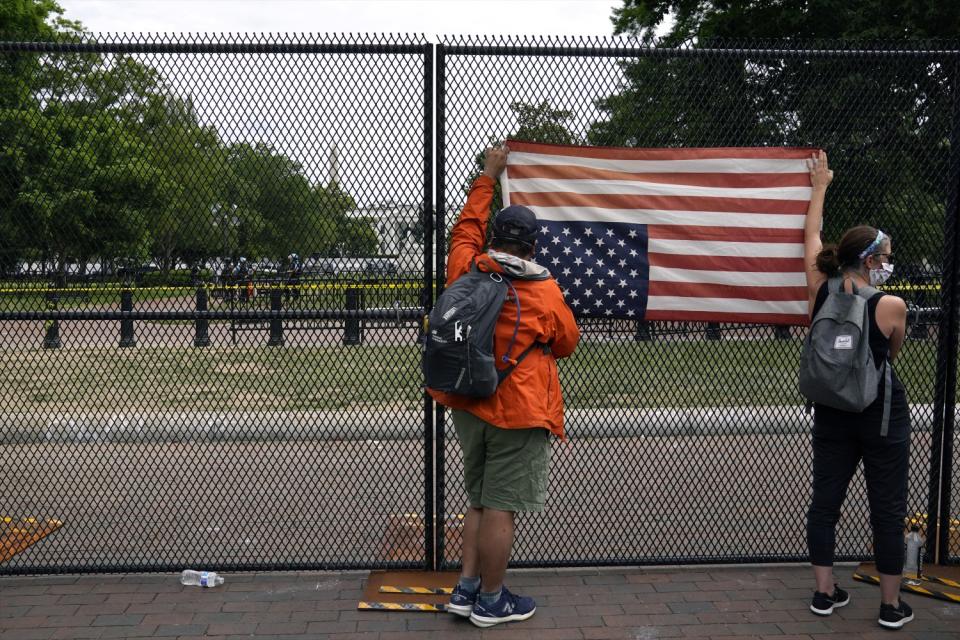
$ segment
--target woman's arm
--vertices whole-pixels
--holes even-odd
[[[907,308],[905,303],[900,297],[892,295],[885,295],[878,301],[876,312],[876,322],[882,333],[889,336],[890,344],[890,360],[895,359],[905,339]]]
[[[826,153],[822,150],[806,161],[810,174],[812,191],[804,226],[804,259],[809,308],[812,311],[818,290],[827,277],[816,268],[816,258],[822,249],[822,242],[820,236],[826,190],[833,178],[833,171],[829,169]]]

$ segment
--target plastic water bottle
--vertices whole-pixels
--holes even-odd
[[[920,529],[918,525],[912,525],[909,532],[905,537],[905,543],[906,549],[905,554],[904,573],[912,577],[918,578],[921,576],[922,560],[922,552],[925,539],[920,533]]]
[[[212,588],[223,584],[225,578],[214,572],[187,570],[183,570],[180,580],[181,584],[188,586],[198,586]]]

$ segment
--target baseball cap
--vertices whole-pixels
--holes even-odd
[[[493,221],[493,236],[498,239],[516,241],[532,245],[536,240],[538,229],[536,216],[529,208],[519,205],[514,205],[504,208],[497,214]]]

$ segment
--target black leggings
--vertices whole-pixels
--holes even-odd
[[[829,410],[818,409],[820,420],[815,421],[813,437],[813,498],[808,512],[807,525],[808,545],[812,564],[816,566],[832,566],[835,546],[835,529],[849,483],[861,459],[864,467],[873,533],[875,559],[879,573],[901,575],[904,562],[904,521],[906,514],[907,486],[910,444],[909,419],[892,421],[887,437],[879,436],[879,421],[856,419],[843,422],[834,419]]]

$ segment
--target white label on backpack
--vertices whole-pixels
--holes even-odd
[[[848,350],[853,348],[853,335],[840,335],[835,338],[834,349],[843,350]]]
[[[457,307],[455,306],[450,308],[447,312],[443,314],[442,319],[447,320],[456,313],[457,309]]]

